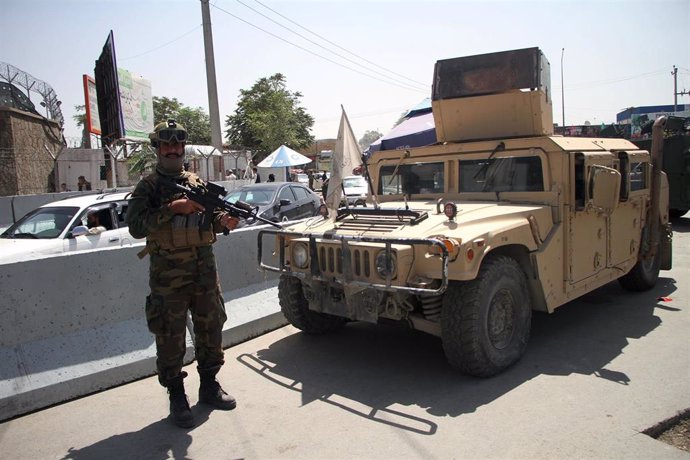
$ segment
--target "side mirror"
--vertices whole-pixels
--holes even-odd
[[[279,206],[281,207],[290,205],[292,203],[291,200],[287,199],[280,199],[280,201]]]
[[[88,234],[88,228],[85,226],[79,225],[81,226],[77,226],[71,231],[71,235],[74,237],[82,236]]]
[[[617,170],[607,167],[599,165],[593,165],[590,170],[589,185],[589,196],[593,207],[609,213],[616,209],[620,196],[621,174]]]

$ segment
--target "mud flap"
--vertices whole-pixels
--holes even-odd
[[[660,270],[670,270],[672,267],[672,229],[670,223],[666,223],[663,227],[661,231],[661,239],[659,248],[660,252]]]

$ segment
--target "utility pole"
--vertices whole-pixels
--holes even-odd
[[[674,114],[677,110],[677,96],[689,95],[690,91],[686,91],[685,88],[682,92],[678,92],[677,87],[677,74],[678,70],[676,66],[674,64],[673,69],[674,70],[670,73],[673,75],[674,79]]]
[[[674,70],[670,73],[673,75],[674,81],[674,115],[677,110],[677,98],[678,94],[677,89],[677,68],[674,64],[673,69]]]
[[[563,68],[563,64],[564,48],[562,48],[561,63],[561,78],[562,100],[562,126],[565,127],[565,116],[564,97],[564,87]]]
[[[220,125],[220,120],[214,56],[209,4],[209,0],[201,0],[202,20],[204,40],[206,67],[207,85],[209,104],[209,112],[211,131],[212,144],[221,154],[221,160],[223,150]]]

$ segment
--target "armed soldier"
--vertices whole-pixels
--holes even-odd
[[[216,379],[216,375],[224,363],[222,344],[222,327],[227,318],[221,293],[212,245],[216,240],[216,233],[225,229],[232,230],[238,225],[238,219],[216,209],[211,225],[202,225],[204,206],[189,199],[179,192],[160,185],[167,179],[185,186],[205,186],[198,176],[183,169],[184,149],[187,133],[183,126],[171,119],[157,125],[149,136],[153,147],[157,149],[157,163],[155,172],[140,181],[131,196],[126,219],[131,233],[136,238],[146,237],[146,248],[139,256],[150,255],[150,294],[146,300],[146,316],[148,328],[156,337],[158,378],[161,385],[167,388],[170,401],[170,414],[175,424],[182,427],[194,427],[194,420],[185,392],[183,380],[188,374],[182,370],[186,346],[185,336],[187,311],[191,312],[194,328],[195,357],[200,378],[199,401],[224,410],[230,410],[236,407],[235,399],[222,389]]]

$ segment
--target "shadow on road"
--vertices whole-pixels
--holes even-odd
[[[429,415],[456,417],[476,410],[539,375],[567,376],[574,373],[597,376],[626,386],[630,379],[626,374],[607,367],[628,344],[630,339],[640,339],[658,327],[662,321],[654,314],[655,308],[669,308],[657,303],[657,298],[670,295],[676,289],[674,279],[660,278],[655,289],[642,293],[629,293],[614,282],[557,309],[554,314],[534,314],[530,343],[523,359],[505,372],[487,380],[463,376],[447,365],[439,338],[393,326],[379,326],[354,322],[335,334],[324,336],[310,336],[300,332],[274,342],[269,348],[238,356],[238,361],[272,382],[301,393],[305,405],[317,400],[331,404],[368,419],[420,434],[433,435],[437,428],[435,422],[406,414],[399,405],[423,407]]]
[[[188,450],[192,442],[192,433],[195,427],[187,429],[174,426],[168,418],[164,418],[145,427],[140,430],[112,436],[85,447],[78,449],[70,448],[62,460],[128,459],[165,460],[172,458],[178,460],[188,459]],[[207,421],[212,409],[205,405],[197,405],[192,407],[197,427]]]
[[[690,213],[684,214],[684,216],[677,218],[671,220],[672,228],[673,232],[684,233],[690,233]]]

